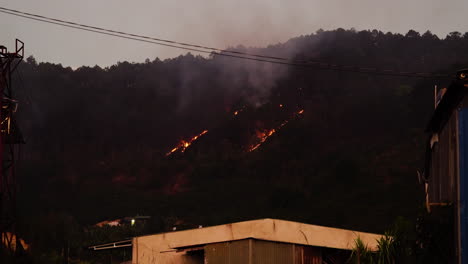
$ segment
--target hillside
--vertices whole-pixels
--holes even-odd
[[[50,217],[82,227],[104,220],[139,214],[152,216],[151,232],[163,231],[178,222],[187,227],[266,217],[295,220],[315,224],[381,232],[399,216],[414,219],[422,207],[423,191],[417,182],[416,171],[422,168],[425,139],[424,128],[433,108],[433,87],[447,85],[451,79],[436,80],[385,76],[276,65],[214,56],[207,58],[188,55],[162,61],[156,58],[142,63],[120,62],[110,68],[82,67],[75,70],[48,63],[38,63],[31,57],[20,66],[15,81],[20,106],[19,123],[26,141],[21,150],[21,160],[18,165],[20,217],[38,219],[30,225],[44,226]],[[450,73],[468,64],[468,34],[452,33],[442,40],[428,32],[421,34],[411,30],[405,35],[369,31],[359,31],[337,29],[294,38],[284,43],[261,48],[236,47],[231,49],[254,53],[394,70]],[[181,141],[192,137],[208,129],[184,151],[165,155]],[[25,224],[22,231],[27,241],[42,241],[40,235],[27,231],[35,229]],[[274,133],[252,152],[248,150],[274,129]]]

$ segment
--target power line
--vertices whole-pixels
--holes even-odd
[[[423,72],[404,72],[386,69],[369,68],[347,65],[332,64],[309,60],[298,60],[286,58],[256,54],[230,50],[221,49],[198,45],[164,39],[145,36],[92,26],[44,16],[20,11],[6,8],[0,6],[0,12],[3,13],[42,22],[95,33],[154,44],[169,47],[182,49],[202,53],[249,60],[291,66],[308,67],[327,70],[360,73],[375,75],[402,77],[431,78],[451,78],[454,76],[447,74],[443,74]]]
[[[42,22],[58,25],[71,28],[87,31],[106,35],[124,38],[127,39],[140,41],[150,43],[166,46],[170,47],[186,49],[187,50],[206,53],[206,51],[188,48],[184,48],[173,45],[166,44],[153,41],[146,41],[144,40],[131,37],[127,37],[123,35],[120,35],[111,33],[107,33],[105,32],[82,27],[64,24],[47,20],[38,18],[30,17],[24,15],[12,13],[5,11],[0,10],[0,12],[30,19]],[[2,9],[1,6],[0,9]],[[210,53],[212,52],[207,52]]]
[[[13,15],[22,15],[22,17],[31,19],[34,17],[39,19],[39,21],[46,22],[45,20],[55,21],[56,22],[61,24],[59,25],[66,26],[63,24],[71,25],[78,29],[82,29],[87,28],[91,29],[96,30],[91,32],[102,31],[112,33],[114,34],[125,35],[136,38],[139,38],[166,43],[173,45],[177,44],[178,45],[195,48],[208,50],[212,52],[222,52],[231,53],[235,54],[276,60],[289,61],[290,59],[285,58],[262,55],[222,49],[215,48],[192,44],[180,42],[164,39],[151,37],[140,35],[119,31],[93,26],[86,25],[74,22],[53,18],[20,11],[6,8],[0,6],[0,10],[9,11],[7,12],[3,12]]]

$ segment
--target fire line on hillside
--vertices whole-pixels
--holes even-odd
[[[209,130],[204,130],[199,134],[187,140],[181,140],[177,146],[172,149],[167,153],[166,152],[166,156],[168,156],[178,151],[179,151],[182,153],[184,153],[187,148],[190,147],[191,144],[199,138],[209,132],[207,131]]]
[[[286,120],[277,127],[272,129],[263,131],[264,132],[257,133],[257,137],[259,140],[259,142],[255,144],[250,146],[247,151],[250,152],[251,152],[257,149],[270,137],[278,131],[290,121],[295,117],[304,113],[304,110],[302,109],[294,114],[291,118]],[[282,105],[279,106],[282,107]]]
[[[303,114],[304,110],[302,109],[297,112],[295,112],[291,118],[284,121],[277,127],[257,133],[258,143],[248,146],[247,152],[252,152],[259,148],[265,141],[293,119],[294,118]],[[184,153],[192,144],[192,143],[198,139],[202,136],[208,133],[208,130],[204,130],[199,134],[187,140],[181,140],[176,146],[166,153],[166,156],[169,156],[176,152]],[[238,115],[243,109],[234,112],[234,116]],[[279,106],[282,107],[282,105]]]

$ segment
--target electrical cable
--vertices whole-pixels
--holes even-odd
[[[49,20],[64,24],[67,24],[83,28],[88,28],[100,31],[104,31],[116,34],[125,35],[133,37],[147,39],[155,41],[162,42],[201,49],[204,49],[216,52],[224,52],[242,55],[262,58],[287,61],[291,59],[284,58],[255,54],[253,54],[230,50],[221,49],[192,44],[164,39],[151,37],[113,30],[94,26],[86,25],[74,22],[62,20],[34,14],[6,8],[0,6],[0,10],[8,11],[12,15],[22,14],[23,17],[30,18],[35,17],[43,20],[39,21]]]
[[[0,6],[0,12],[33,20],[80,30],[117,37],[149,43],[169,47],[182,49],[197,52],[213,55],[257,61],[291,66],[310,67],[318,69],[359,73],[400,77],[433,78],[453,78],[453,76],[448,74],[431,73],[423,72],[403,72],[392,70],[383,70],[375,68],[352,66],[326,63],[309,60],[296,60],[272,56],[268,56],[215,48],[192,44],[157,38],[134,34],[87,25],[77,23],[34,14],[6,8]]]

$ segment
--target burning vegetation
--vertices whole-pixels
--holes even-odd
[[[294,119],[294,118],[303,114],[305,110],[301,109],[300,111],[294,112],[292,116],[284,121],[276,127],[271,129],[257,130],[256,135],[255,143],[248,146],[247,152],[252,152],[259,148],[262,144],[266,142],[266,140],[280,130],[284,126]],[[205,130],[200,133],[188,139],[184,139],[179,142],[176,146],[166,153],[166,156],[169,156],[176,152],[183,153],[193,144],[193,142],[197,140],[202,136],[208,133],[208,130]],[[237,116],[244,111],[245,107],[240,108],[240,109],[233,112],[233,116]],[[279,108],[283,108],[285,106],[282,104],[278,104]]]
[[[191,144],[199,138],[209,132],[207,131],[209,130],[204,130],[199,134],[187,140],[181,140],[177,146],[172,149],[167,153],[166,152],[166,156],[168,156],[178,151],[181,153],[184,153],[187,148],[191,146]]]
[[[244,112],[245,107],[244,107],[240,108],[240,109],[233,112],[233,115],[236,116],[242,112],[243,110]]]
[[[257,132],[258,143],[252,145],[248,147],[248,152],[251,152],[257,149],[270,137],[278,131],[290,121],[295,117],[303,114],[304,110],[303,109],[293,114],[291,118],[286,120],[283,122],[277,127],[269,130],[265,130],[261,132]],[[282,107],[282,105],[279,106]]]

